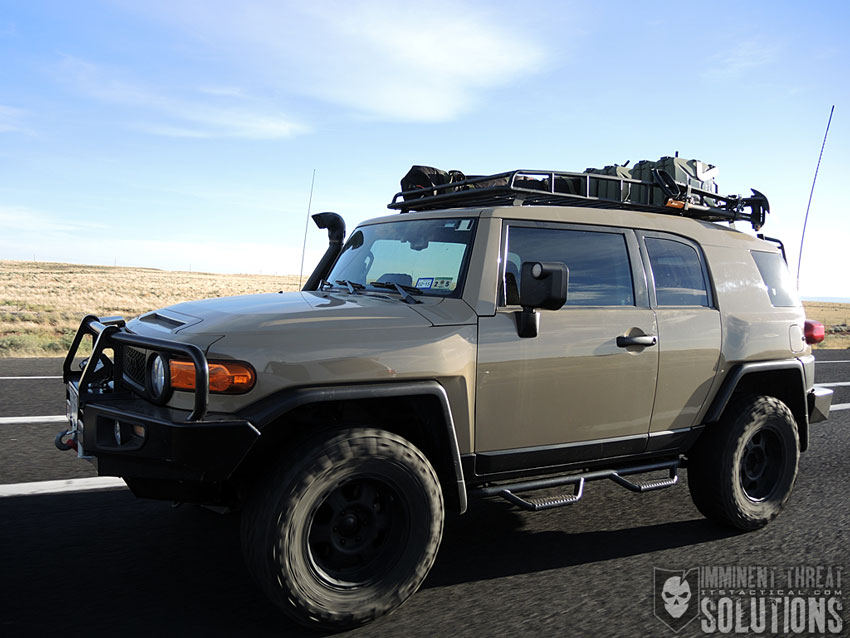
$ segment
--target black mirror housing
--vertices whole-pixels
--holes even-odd
[[[518,337],[523,338],[532,338],[537,337],[539,330],[540,316],[536,309],[558,310],[566,303],[569,273],[567,266],[561,262],[523,262],[521,268],[520,297],[520,303],[522,310],[516,314]]]
[[[520,304],[524,310],[542,309],[549,310],[558,310],[566,303],[568,286],[568,278],[569,272],[567,266],[561,262],[523,262],[521,268],[520,295]]]

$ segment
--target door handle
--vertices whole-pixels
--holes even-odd
[[[617,347],[624,348],[632,346],[648,347],[657,345],[658,340],[656,335],[644,335],[640,336],[635,336],[631,337],[617,336],[616,343]]]

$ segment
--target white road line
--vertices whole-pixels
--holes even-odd
[[[816,360],[816,365],[826,364],[831,363],[850,363],[850,360],[836,360],[826,361]]]
[[[845,403],[843,404],[836,404],[831,406],[830,409],[830,413],[832,412],[846,410],[850,410],[850,403]]]
[[[817,383],[814,385],[821,387],[843,387],[850,386],[850,382],[832,382],[830,383]]]
[[[11,376],[7,377],[0,377],[0,381],[5,380],[26,380],[31,379],[35,380],[54,379],[62,379],[62,376]]]
[[[92,477],[94,478],[71,479],[0,485],[0,498],[8,497],[42,495],[62,493],[123,488],[127,488],[125,483],[122,479],[115,477]]]
[[[5,417],[0,417],[0,425],[9,424],[45,423],[54,423],[67,422],[68,419],[66,415],[57,415],[55,416],[27,416]]]

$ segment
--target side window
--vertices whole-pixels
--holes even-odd
[[[677,241],[646,236],[645,242],[654,278],[657,306],[708,306],[708,296],[704,274],[698,254],[693,246]]]
[[[505,276],[505,299],[508,305],[517,304],[519,300],[521,263],[529,261],[559,261],[565,263],[569,269],[567,306],[633,306],[635,302],[631,271],[625,237],[620,233],[541,228],[531,228],[511,226],[508,232],[508,251]]]
[[[774,307],[795,307],[801,305],[794,282],[783,259],[780,254],[757,251],[750,251],[761,275],[769,296],[771,303]]]

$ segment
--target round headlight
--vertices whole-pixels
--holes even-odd
[[[168,384],[167,374],[168,366],[164,358],[158,354],[154,354],[151,360],[150,367],[150,391],[154,398],[158,400],[163,398],[167,390]]]

